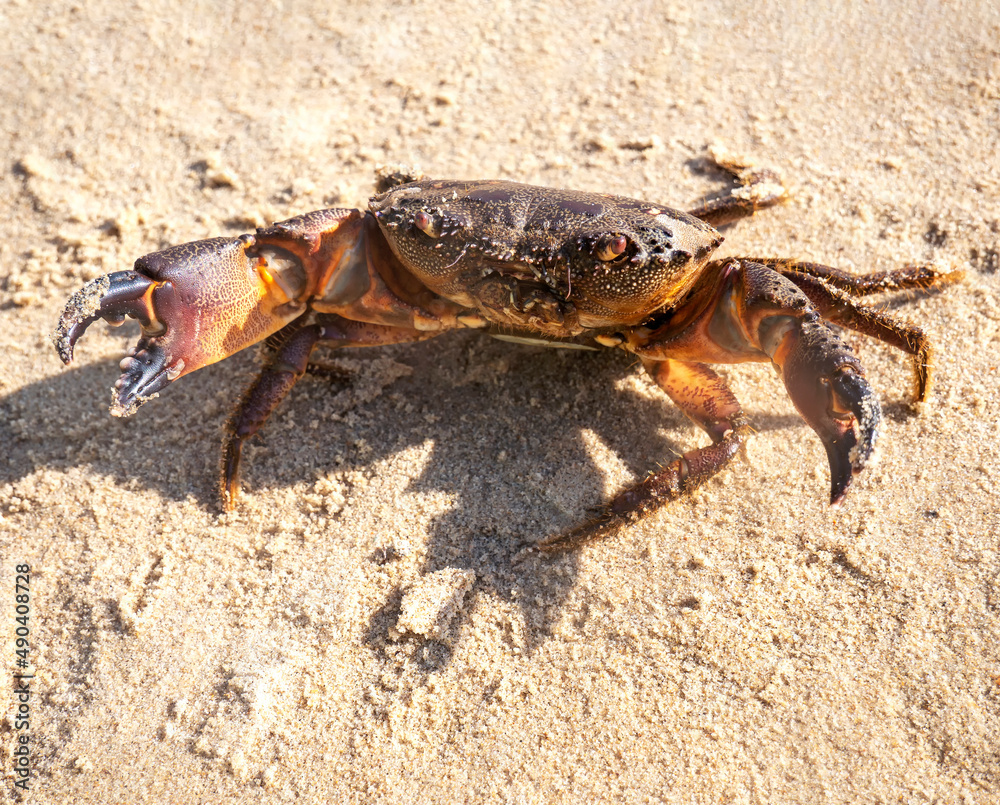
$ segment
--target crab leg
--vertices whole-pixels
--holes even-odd
[[[727,225],[743,218],[752,216],[759,210],[785,202],[787,193],[778,174],[768,169],[759,169],[743,163],[712,158],[714,164],[731,175],[738,182],[738,186],[719,196],[709,199],[697,208],[688,211],[688,214],[716,227]]]
[[[596,538],[611,536],[622,526],[689,492],[721,471],[732,461],[752,431],[737,399],[723,379],[708,366],[668,359],[657,361],[647,359],[642,362],[650,376],[684,413],[711,436],[713,444],[687,453],[636,485],[617,495],[597,518],[570,532],[547,539],[537,545],[541,550],[550,551],[572,548]]]
[[[741,260],[726,262],[722,267],[718,301],[711,309],[703,332],[716,346],[728,351],[743,354],[742,360],[759,360],[754,353],[770,360],[778,371],[798,411],[819,436],[826,450],[831,470],[831,505],[842,501],[854,474],[860,473],[873,457],[881,420],[881,407],[865,378],[863,367],[850,349],[822,321],[806,294],[790,281],[761,264]]]
[[[64,363],[71,362],[76,342],[90,325],[101,318],[116,326],[130,315],[143,325],[140,340],[121,364],[122,374],[115,385],[110,413],[126,417],[172,381],[195,370],[225,358],[272,335],[306,312],[309,300],[339,264],[339,254],[354,247],[361,237],[361,213],[355,210],[324,210],[234,238],[216,238],[184,244],[146,255],[136,261],[133,270],[113,273],[92,281],[71,297],[58,325],[54,341]]]
[[[944,274],[929,266],[917,265],[856,277],[838,269],[813,263],[794,263],[775,261],[773,267],[802,290],[824,318],[853,330],[872,337],[899,349],[912,357],[916,381],[914,395],[916,402],[924,402],[930,389],[932,368],[932,346],[930,340],[921,328],[898,320],[882,311],[857,303],[851,296],[863,296],[883,292],[913,289],[924,290],[959,280],[964,272],[957,271]]]
[[[309,368],[311,355],[316,346],[323,344],[336,348],[386,345],[423,340],[441,333],[432,331],[421,331],[352,321],[336,316],[324,316],[319,323],[300,327],[291,325],[287,334],[279,333],[277,337],[285,336],[253,383],[247,390],[227,426],[223,449],[221,492],[224,509],[233,510],[239,493],[242,444],[258,432],[270,415]]]
[[[625,332],[625,348],[639,356],[656,382],[696,422],[712,436],[714,445],[686,454],[640,484],[620,494],[595,521],[539,545],[544,549],[558,549],[611,533],[621,525],[651,511],[712,477],[729,463],[751,431],[736,399],[716,374],[696,361],[700,359],[720,364],[770,360],[783,379],[793,403],[822,441],[830,464],[832,505],[841,502],[853,478],[872,460],[881,422],[881,408],[864,375],[864,370],[852,351],[823,323],[805,292],[767,266],[742,259],[711,263],[705,277],[707,305],[686,317],[667,317],[661,326],[648,325]]]
[[[745,259],[773,268],[787,278],[798,284],[797,278],[803,275],[819,279],[825,284],[845,292],[853,297],[908,290],[925,291],[960,280],[964,275],[963,271],[942,272],[933,266],[926,264],[913,264],[894,269],[872,272],[862,275],[855,275],[838,268],[810,262],[801,262],[778,258],[760,258],[754,257]]]

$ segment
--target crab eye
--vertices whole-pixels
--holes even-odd
[[[430,237],[435,238],[440,237],[440,231],[435,226],[435,222],[433,217],[424,211],[417,211],[413,217],[413,223],[416,228]]]
[[[609,262],[621,256],[625,251],[628,245],[628,238],[622,235],[618,235],[606,240],[599,245],[596,253],[596,257],[603,262]]]

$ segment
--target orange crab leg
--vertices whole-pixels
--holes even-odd
[[[764,265],[741,259],[710,263],[700,291],[709,302],[686,315],[665,317],[624,333],[626,349],[640,356],[649,374],[682,410],[711,436],[714,444],[688,453],[613,499],[598,518],[569,533],[542,542],[541,549],[560,549],[615,532],[622,524],[633,521],[708,480],[727,466],[752,431],[735,397],[718,375],[698,361],[729,363],[770,360],[783,379],[794,405],[820,438],[826,450],[831,470],[831,504],[840,503],[853,479],[872,460],[881,422],[881,408],[864,375],[864,370],[852,351],[823,323],[807,295],[791,281]]]
[[[693,490],[725,468],[734,458],[752,431],[738,401],[723,379],[711,369],[703,364],[666,359],[661,361],[643,360],[644,366],[652,378],[683,412],[711,436],[713,444],[686,453],[646,479],[616,496],[597,518],[568,533],[544,540],[537,545],[541,550],[550,551],[571,548],[598,537],[610,536],[622,526]]]
[[[267,419],[307,370],[312,353],[316,346],[323,344],[337,348],[384,345],[424,340],[441,333],[384,326],[352,321],[328,314],[318,323],[301,327],[290,325],[291,332],[278,334],[278,339],[284,337],[254,382],[247,390],[227,426],[223,449],[221,492],[224,508],[228,510],[234,509],[239,493],[242,444],[258,432]]]

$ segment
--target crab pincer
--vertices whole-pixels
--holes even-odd
[[[71,363],[76,343],[90,325],[101,318],[116,327],[128,317],[138,320],[142,329],[140,339],[120,364],[122,374],[114,385],[111,414],[126,417],[175,379],[224,358],[269,336],[305,309],[293,298],[305,281],[296,258],[257,248],[254,236],[216,238],[177,246],[139,258],[131,271],[114,272],[91,281],[69,299],[55,333],[56,349],[65,364]]]
[[[874,463],[882,416],[880,403],[867,381],[860,362],[826,325],[818,321],[803,321],[795,332],[786,333],[782,350],[773,359],[780,370],[791,400],[803,418],[818,435],[827,453],[831,476],[831,505],[837,505],[842,501],[855,475]]]
[[[76,342],[93,322],[103,319],[113,326],[120,326],[128,316],[138,320],[143,328],[139,344],[121,361],[122,376],[116,381],[111,413],[118,416],[131,412],[138,404],[151,397],[180,373],[175,368],[166,366],[166,354],[155,340],[167,332],[167,328],[157,316],[156,309],[164,294],[172,292],[173,288],[134,271],[120,271],[95,279],[74,294],[68,302],[56,330],[56,346],[61,359],[67,364],[71,363]]]

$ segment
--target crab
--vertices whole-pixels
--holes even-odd
[[[710,437],[711,443],[681,455],[618,495],[577,528],[539,541],[541,550],[564,549],[614,532],[693,490],[728,467],[753,431],[750,422],[725,380],[708,365],[770,361],[796,408],[822,441],[830,466],[830,504],[840,503],[856,475],[872,464],[882,421],[880,404],[857,357],[829,322],[877,339],[910,355],[915,375],[915,401],[926,400],[931,378],[931,343],[922,329],[856,300],[871,294],[938,287],[962,276],[920,264],[860,276],[822,264],[770,257],[712,258],[723,239],[717,228],[784,201],[787,192],[774,173],[737,162],[718,162],[737,179],[732,189],[686,212],[655,203],[598,193],[554,189],[496,180],[464,181],[434,180],[400,172],[384,175],[367,208],[318,210],[238,237],[209,239],[168,248],[137,259],[132,270],[110,273],[87,284],[70,298],[54,335],[58,354],[69,365],[79,336],[98,318],[118,326],[129,316],[141,322],[141,337],[121,362],[110,413],[126,417],[182,376],[264,341],[269,347],[263,367],[228,421],[223,446],[221,493],[225,510],[237,506],[242,448],[309,368],[314,348],[375,346],[427,340],[455,328],[476,328],[498,337],[557,346],[619,349],[636,357],[655,384]]]

